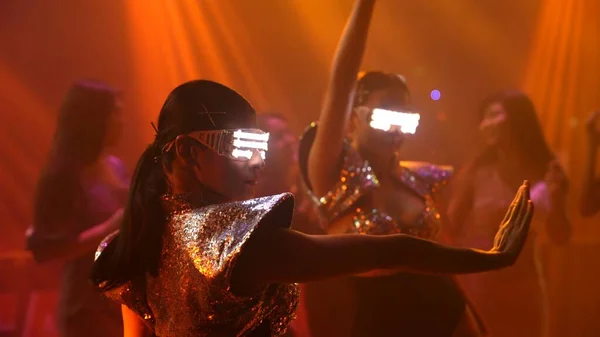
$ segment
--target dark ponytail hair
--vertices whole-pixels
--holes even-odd
[[[164,152],[165,145],[173,140],[179,135],[189,133],[193,131],[256,127],[255,111],[247,100],[235,91],[218,83],[204,80],[197,80],[182,84],[173,90],[162,107],[158,120],[157,134],[153,143],[146,148],[136,165],[130,189],[129,197],[120,231],[116,238],[106,247],[94,265],[91,277],[93,282],[104,291],[112,289],[131,281],[142,279],[147,273],[156,276],[162,248],[162,239],[166,223],[167,213],[163,206],[162,198],[169,190],[165,169],[170,170],[174,155],[173,151]]]
[[[153,144],[146,148],[136,165],[120,231],[113,244],[108,246],[106,252],[100,256],[92,271],[92,280],[100,286],[101,290],[108,290],[119,286],[147,272],[156,275],[158,261],[162,243],[161,239],[164,231],[164,222],[166,215],[161,202],[161,196],[167,192],[167,183],[161,164],[157,162],[157,147]]]
[[[379,71],[369,71],[359,74],[357,82],[356,92],[354,98],[353,107],[357,107],[365,104],[367,101],[371,93],[378,90],[386,89],[392,87],[399,87],[405,94],[404,98],[407,103],[410,93],[405,80],[401,75],[392,73],[387,73]]]

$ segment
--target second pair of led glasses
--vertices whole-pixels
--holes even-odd
[[[222,130],[200,131],[192,132],[187,134],[220,155],[228,157],[235,160],[250,160],[257,152],[265,161],[268,147],[269,134],[259,129],[236,129],[232,130]],[[366,116],[371,128],[387,132],[399,132],[407,134],[414,134],[419,124],[420,114],[411,112],[397,111],[377,108],[372,110],[367,107],[358,107],[356,112]]]
[[[362,117],[366,118],[371,128],[387,132],[398,132],[406,134],[413,134],[416,132],[420,119],[420,114],[418,113],[406,111],[397,111],[378,108],[372,109],[368,107],[361,106],[356,108],[356,112]]]

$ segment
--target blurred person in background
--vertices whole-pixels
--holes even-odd
[[[600,147],[600,110],[593,113],[590,117],[586,125],[588,145],[587,151],[587,162],[584,177],[583,191],[580,202],[580,212],[583,217],[592,217],[600,211],[600,177],[596,176],[597,155]]]
[[[258,127],[269,134],[269,151],[268,153],[269,159],[265,161],[265,166],[257,187],[257,196],[264,196],[277,194],[289,191],[294,193],[297,181],[297,138],[292,132],[289,126],[288,121],[284,116],[278,113],[267,113],[257,115],[257,121]]]
[[[122,218],[122,208],[125,202],[129,183],[124,165],[120,159],[109,154],[120,141],[122,129],[120,93],[107,84],[90,80],[81,80],[72,85],[66,96],[60,109],[56,128],[50,152],[37,183],[34,204],[34,222],[27,234],[27,249],[31,251],[38,262],[57,261],[63,262],[62,280],[57,318],[60,335],[66,337],[98,337],[119,336],[123,335],[121,314],[119,305],[104,297],[89,280],[95,250],[103,238],[118,227]]]
[[[480,129],[485,141],[483,150],[467,164],[455,180],[448,210],[452,235],[457,244],[485,249],[497,229],[497,222],[502,219],[502,210],[510,203],[512,190],[524,179],[532,180],[532,199],[536,207],[536,214],[532,223],[532,233],[524,249],[522,257],[514,267],[506,270],[464,276],[466,290],[486,320],[494,337],[533,337],[546,336],[548,304],[539,249],[541,238],[556,244],[564,244],[570,239],[571,227],[566,212],[568,182],[562,168],[546,142],[532,101],[520,91],[503,91],[488,97],[482,104],[480,111]]]

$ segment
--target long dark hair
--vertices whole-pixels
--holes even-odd
[[[77,166],[84,166],[95,162],[103,151],[108,124],[109,117],[115,110],[117,106],[118,92],[110,86],[101,82],[89,80],[84,80],[75,83],[70,89],[61,107],[53,142],[52,156]]]
[[[115,89],[104,83],[90,80],[83,80],[73,84],[67,94],[60,108],[57,124],[50,152],[38,180],[34,200],[34,225],[43,224],[47,227],[57,225],[62,221],[55,219],[63,214],[71,214],[73,210],[73,204],[79,200],[79,194],[82,193],[79,181],[79,174],[81,169],[97,161],[104,148],[109,118],[116,108],[118,93]],[[35,228],[42,231],[49,228]]]
[[[144,151],[138,162],[133,176],[129,199],[124,212],[124,219],[118,236],[105,250],[95,264],[92,271],[92,280],[104,290],[115,288],[127,282],[144,277],[148,273],[156,276],[162,247],[162,239],[167,215],[162,203],[162,196],[168,193],[169,187],[164,170],[170,170],[175,151],[164,152],[163,147],[180,135],[201,130],[213,130],[240,127],[249,127],[248,123],[256,125],[255,111],[248,101],[235,91],[218,83],[204,80],[196,80],[179,85],[168,96],[160,112],[155,139]]]
[[[541,125],[538,119],[534,105],[530,98],[522,92],[517,90],[508,90],[493,94],[483,100],[479,110],[480,121],[483,117],[485,109],[495,103],[501,104],[507,116],[509,135],[516,145],[514,150],[521,151],[520,157],[524,161],[524,165],[531,169],[532,176],[520,178],[535,181],[543,180],[549,164],[554,159],[554,155],[550,149],[544,137]],[[472,204],[473,198],[475,172],[482,166],[495,165],[498,159],[497,154],[498,148],[494,146],[487,146],[460,170],[453,183],[454,193],[449,209],[454,224],[460,226]]]
[[[533,103],[529,97],[521,91],[515,90],[508,90],[493,94],[486,98],[482,103],[479,110],[479,114],[480,120],[483,119],[485,109],[495,103],[499,103],[503,108],[507,115],[507,119],[509,134],[515,145],[515,150],[521,152],[519,158],[525,161],[525,165],[533,170],[534,176],[528,178],[532,180],[542,180],[548,168],[548,164],[554,159],[554,155],[550,149],[546,141]],[[495,154],[499,148],[493,146],[488,146],[477,156],[473,165],[477,166],[488,164],[495,159]]]

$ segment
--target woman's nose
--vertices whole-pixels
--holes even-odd
[[[264,167],[265,163],[264,159],[263,158],[263,151],[254,151],[252,156],[249,161],[249,166],[254,169],[256,168],[260,168]]]

